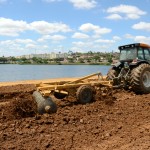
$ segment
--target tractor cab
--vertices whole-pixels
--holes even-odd
[[[132,61],[136,62],[145,61],[149,63],[150,63],[150,46],[146,44],[140,43],[136,43],[127,45],[121,46],[118,47],[118,48],[120,51],[120,62],[134,62]]]

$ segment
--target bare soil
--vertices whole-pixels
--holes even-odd
[[[74,98],[67,98],[61,101],[55,100],[58,106],[57,114],[50,114],[38,115],[36,112],[36,104],[33,99],[32,94],[35,89],[34,85],[25,84],[27,85],[17,85],[2,87],[0,87],[0,149],[3,150],[42,150],[46,149],[55,150],[150,150],[150,94],[142,95],[135,95],[133,92],[121,90],[117,90],[113,91],[113,97],[107,97],[101,98],[98,92],[97,92],[95,101],[89,104],[84,105],[76,103]]]

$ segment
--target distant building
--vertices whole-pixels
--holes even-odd
[[[45,59],[51,59],[60,58],[64,57],[64,54],[59,55],[61,54],[57,54],[53,52],[48,54],[47,53],[43,54],[32,54],[19,56],[15,57],[17,58],[21,58],[32,59],[33,57]]]

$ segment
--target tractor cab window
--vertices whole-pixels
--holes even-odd
[[[120,55],[120,60],[132,60],[136,58],[137,54],[137,48],[129,48],[121,50]]]
[[[143,58],[144,60],[143,49],[139,47],[138,52],[138,59],[142,59],[143,61]]]
[[[144,49],[144,53],[145,57],[146,60],[150,60],[150,51],[148,49]]]

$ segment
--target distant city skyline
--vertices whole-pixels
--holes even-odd
[[[70,50],[74,52],[81,52],[96,51],[105,52],[117,51],[117,46],[136,42],[141,42],[145,43],[150,44],[150,10],[149,8],[150,4],[150,0],[136,1],[138,0],[125,0],[127,1],[113,0],[0,0],[0,56],[16,56],[25,55],[33,53],[41,54],[40,53],[62,52],[67,52]]]

